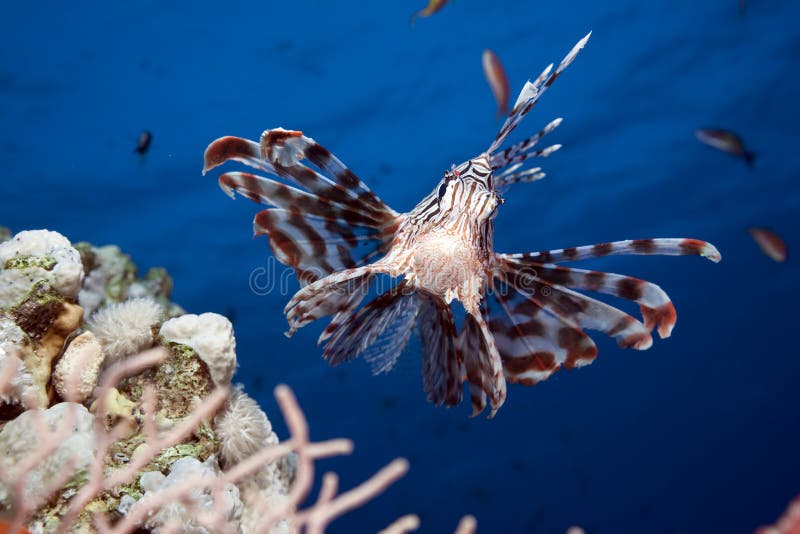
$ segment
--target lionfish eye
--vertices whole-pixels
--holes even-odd
[[[449,177],[445,177],[445,181],[439,186],[438,191],[438,199],[440,202],[442,198],[446,192],[448,181],[449,183]]]
[[[438,191],[438,200],[441,201],[442,197],[443,197],[446,191],[447,185],[447,183],[442,183],[439,188]]]

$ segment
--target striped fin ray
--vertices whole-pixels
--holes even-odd
[[[358,178],[326,149],[298,131],[288,131],[280,128],[263,132],[260,143],[262,151],[266,158],[273,163],[279,176],[292,180],[306,188],[311,192],[338,203],[376,215],[389,221],[398,215],[387,206]],[[332,180],[300,162],[305,159],[324,171],[331,171]]]
[[[395,288],[380,295],[338,325],[325,346],[323,356],[332,365],[353,359],[363,355],[370,366],[373,374],[377,374],[390,371],[410,339],[417,315],[419,297],[409,288],[405,282],[401,282]]]
[[[646,239],[628,240],[584,246],[530,253],[512,254],[503,255],[509,259],[545,263],[556,263],[576,261],[591,258],[615,255],[668,255],[672,256],[685,255],[696,255],[704,257],[716,263],[720,261],[721,255],[713,245],[704,241],[688,238],[662,238],[658,239]]]
[[[276,170],[271,163],[263,159],[260,146],[257,142],[233,136],[225,136],[217,139],[208,145],[204,153],[204,167],[202,173],[204,175],[211,170],[220,165],[228,161],[236,161],[265,172],[272,174],[276,174]]]
[[[371,259],[384,252],[385,241],[383,232],[371,228],[345,224],[339,219],[335,219],[305,215],[296,210],[268,209],[260,212],[255,217],[254,224],[255,236],[266,235],[277,260],[284,264],[293,267],[301,284],[312,282],[339,270],[348,269],[367,264]]]
[[[518,163],[511,166],[507,169],[494,177],[495,188],[500,189],[511,185],[515,183],[527,183],[537,181],[545,177],[546,173],[542,172],[541,167],[537,167],[526,169],[522,171],[517,171],[523,164]]]
[[[349,224],[362,225],[374,228],[383,228],[386,223],[385,218],[329,200],[329,199],[294,188],[271,179],[245,172],[228,172],[219,177],[219,186],[232,198],[234,191],[255,202],[266,204],[285,209],[295,209],[307,214],[340,219]]]
[[[591,31],[575,45],[553,72],[552,65],[546,68],[534,82],[528,81],[523,88],[515,104],[510,113],[487,152],[491,154],[499,148],[510,133],[533,108],[539,99],[555,80],[572,62],[591,36]]]
[[[467,314],[456,342],[456,347],[462,356],[465,376],[461,377],[469,382],[472,410],[472,417],[476,416],[485,409],[488,396],[492,407],[490,419],[505,401],[506,393],[506,384],[503,372],[503,364],[499,350],[484,317],[479,321],[471,315]],[[482,312],[486,311],[484,306]]]
[[[621,348],[633,348],[637,350],[646,350],[653,344],[649,329],[642,323],[623,311],[610,305],[556,284],[547,284],[538,279],[534,271],[529,268],[520,269],[510,263],[497,265],[495,276],[506,282],[515,290],[554,316],[559,318],[565,325],[586,329],[599,331],[615,338]]]
[[[267,235],[274,253],[279,261],[294,268],[301,284],[315,281],[340,269],[361,266],[387,251],[402,218],[381,201],[337,158],[326,149],[300,132],[278,128],[264,132],[259,143],[232,136],[223,137],[211,143],[205,151],[204,173],[228,161],[240,162],[298,185],[302,190],[272,179],[245,172],[228,172],[218,178],[221,188],[231,196],[236,192],[254,201],[280,208],[259,212],[254,222],[254,235]],[[319,169],[322,173],[307,166],[302,161],[308,161]]]
[[[554,265],[508,259],[505,255],[497,255],[497,259],[518,269],[532,269],[538,280],[550,285],[597,292],[614,296],[635,302],[639,305],[647,330],[658,328],[659,335],[663,338],[669,337],[677,319],[675,308],[668,296],[658,285],[636,278],[619,274],[562,267]]]
[[[489,325],[499,350],[506,379],[511,382],[532,385],[547,379],[562,366],[569,368],[579,367],[591,363],[597,355],[597,349],[593,341],[574,323],[550,312],[527,293],[519,291],[499,278],[487,299],[489,315]]]
[[[290,299],[284,309],[290,328],[286,335],[290,337],[296,330],[320,318],[343,310],[346,303],[351,302],[352,294],[362,289],[362,278],[383,272],[385,272],[374,264],[336,272],[303,287]]]
[[[382,220],[391,220],[398,215],[376,197],[358,178],[337,159],[334,160],[332,154],[312,139],[303,136],[301,132],[279,128],[263,132],[259,143],[236,137],[228,136],[217,139],[208,146],[204,155],[204,173],[230,160],[237,161],[266,172],[294,182],[314,194],[345,206],[370,213]],[[330,179],[300,162],[305,159],[321,163],[320,169],[339,171]],[[325,154],[331,155],[326,159]]]
[[[562,147],[559,143],[539,150],[533,150],[540,140],[560,125],[563,119],[557,118],[546,126],[536,134],[529,138],[503,150],[491,155],[490,162],[493,170],[496,171],[511,166],[519,164],[532,157],[546,157]]]
[[[461,402],[462,394],[462,353],[456,349],[456,329],[451,309],[441,298],[420,292],[419,325],[419,332],[422,345],[422,364],[423,386],[429,400],[438,405],[454,406]]]
[[[351,320],[357,311],[358,307],[367,294],[371,285],[373,279],[373,275],[363,275],[353,279],[352,284],[353,290],[348,293],[344,293],[335,297],[339,299],[338,306],[330,322],[319,336],[317,343],[319,345],[328,339],[345,323]]]

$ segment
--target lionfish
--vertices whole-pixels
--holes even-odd
[[[669,337],[677,318],[673,303],[659,286],[633,277],[560,266],[564,263],[595,257],[624,254],[701,255],[717,263],[721,256],[713,245],[694,239],[639,239],[519,254],[500,254],[493,251],[493,220],[502,201],[498,192],[515,183],[536,181],[545,175],[539,167],[522,169],[528,158],[549,156],[560,144],[537,150],[535,145],[562,122],[557,118],[531,137],[501,150],[502,143],[587,43],[590,33],[575,45],[554,71],[551,63],[534,82],[528,81],[488,150],[448,170],[429,195],[408,213],[397,213],[377,197],[358,177],[327,149],[300,132],[280,128],[264,131],[259,142],[228,136],[213,141],[205,151],[204,173],[231,159],[295,184],[301,188],[245,172],[228,172],[219,176],[220,187],[234,199],[234,191],[252,200],[273,206],[254,216],[255,235],[266,235],[278,261],[295,269],[302,286],[284,308],[290,329],[287,335],[322,317],[333,316],[318,340],[324,344],[323,357],[333,366],[363,355],[375,375],[391,370],[416,329],[421,343],[423,386],[430,402],[452,406],[461,402],[463,383],[467,381],[474,417],[490,403],[492,418],[506,399],[506,382],[535,385],[562,367],[570,369],[590,364],[597,355],[596,345],[584,330],[597,330],[615,338],[620,346],[641,350],[651,347],[654,327],[662,338]],[[644,321],[575,290],[594,291],[638,303]],[[388,275],[396,284],[363,304],[378,276]],[[454,299],[463,304],[463,310],[450,307]],[[464,316],[457,328],[454,311]]]

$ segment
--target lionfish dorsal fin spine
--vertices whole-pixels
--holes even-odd
[[[547,67],[534,82],[528,81],[523,88],[508,116],[487,152],[491,154],[499,148],[511,132],[533,108],[539,99],[555,80],[572,62],[591,37],[590,32],[579,41],[562,60],[556,69],[552,71],[552,64]]]

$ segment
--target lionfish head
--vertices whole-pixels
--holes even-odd
[[[437,187],[436,193],[438,198],[440,213],[456,217],[467,213],[470,220],[481,222],[494,218],[498,207],[504,202],[494,189],[492,171],[488,154],[481,155],[453,167],[447,171]]]

